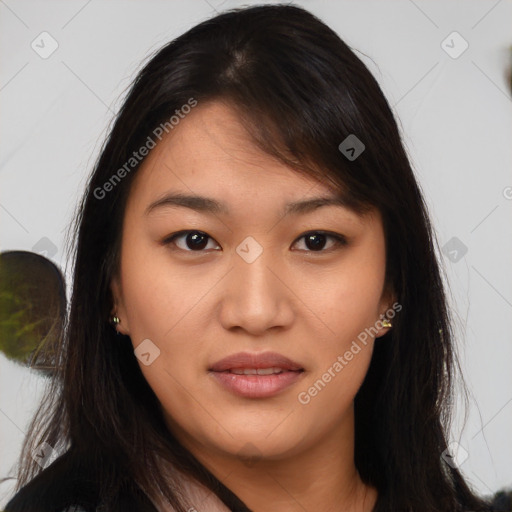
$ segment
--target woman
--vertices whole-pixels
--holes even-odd
[[[140,72],[119,114],[89,182],[78,217],[72,302],[51,391],[35,420],[24,449],[17,492],[6,511],[123,510],[254,510],[342,510],[351,512],[492,510],[491,506],[472,492],[447,451],[447,428],[454,366],[451,326],[427,210],[403,148],[393,115],[378,85],[365,66],[331,29],[305,10],[294,6],[276,5],[233,10],[200,24],[161,49]]]

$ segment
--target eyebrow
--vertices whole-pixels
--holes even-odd
[[[220,214],[229,215],[230,212],[228,206],[224,203],[212,198],[195,195],[189,195],[181,193],[169,193],[164,196],[151,203],[145,210],[145,215],[148,215],[154,211],[161,208],[185,207],[200,212],[210,214]],[[330,206],[334,206],[347,209],[354,213],[360,218],[361,214],[357,212],[345,197],[341,196],[332,196],[328,197],[317,197],[304,200],[287,203],[282,211],[282,215],[297,215],[306,214],[321,207]]]

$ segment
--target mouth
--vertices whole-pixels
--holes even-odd
[[[220,385],[224,389],[236,395],[248,398],[265,398],[275,396],[299,381],[306,370],[299,364],[280,354],[268,352],[259,354],[241,353],[235,354],[219,361],[209,368],[209,372]]]

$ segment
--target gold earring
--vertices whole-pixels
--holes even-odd
[[[382,321],[382,326],[387,328],[388,327],[392,327],[392,323],[387,319],[385,317]]]

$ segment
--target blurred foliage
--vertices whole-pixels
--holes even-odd
[[[66,304],[64,280],[60,271],[51,261],[40,255],[24,251],[10,251],[0,254],[0,349],[6,357],[21,364],[50,373],[55,364],[55,358],[62,331]]]

